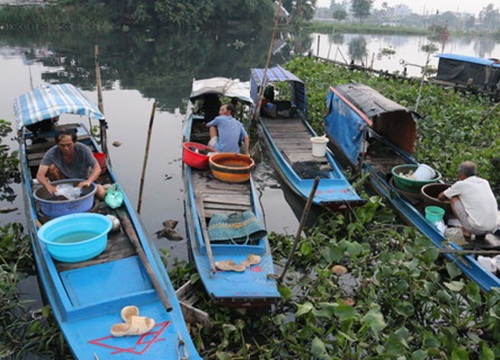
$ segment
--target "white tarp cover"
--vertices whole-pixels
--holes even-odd
[[[193,102],[204,95],[212,93],[231,98],[237,98],[247,103],[254,104],[250,96],[250,87],[249,82],[242,82],[238,79],[232,79],[221,77],[212,78],[197,80],[193,80],[192,91],[190,97],[191,101]]]

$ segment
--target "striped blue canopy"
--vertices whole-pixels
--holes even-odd
[[[92,103],[88,100],[80,89],[70,84],[45,84],[33,90],[18,97],[14,102],[14,109],[15,115],[18,120],[18,129],[45,120],[64,114],[71,114],[80,115],[96,119],[104,119],[104,115],[99,110],[96,105]]]
[[[307,117],[307,100],[304,82],[292,73],[278,65],[279,66],[268,68],[267,70],[263,68],[251,68],[251,86],[250,90],[252,99],[257,103],[259,90],[260,86],[265,85],[269,83],[286,82],[290,85],[291,94],[292,98],[290,100],[292,104],[302,111]]]

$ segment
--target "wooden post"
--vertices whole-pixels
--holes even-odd
[[[144,182],[145,174],[147,165],[147,161],[149,152],[150,140],[152,131],[152,127],[154,119],[156,107],[156,101],[153,103],[148,130],[147,140],[146,145],[145,154],[143,162],[142,175],[141,173],[140,185],[139,196],[138,200],[137,213],[140,213],[142,202],[142,198]]]

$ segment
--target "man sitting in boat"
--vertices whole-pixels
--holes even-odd
[[[77,187],[88,187],[99,177],[101,170],[99,164],[93,155],[89,147],[83,144],[77,142],[77,136],[74,130],[62,130],[56,133],[55,138],[56,145],[49,149],[45,154],[41,161],[36,177],[40,184],[51,194],[55,194],[57,190],[55,186],[52,185],[50,181],[66,179],[86,179],[79,183]],[[96,196],[100,199],[104,199],[105,193],[105,189],[100,185],[96,184]]]
[[[239,153],[241,147],[243,147],[242,151],[244,154],[248,154],[250,141],[248,134],[241,123],[233,117],[235,110],[234,106],[231,104],[220,106],[219,114],[216,118],[206,124],[209,129],[210,135],[210,139],[208,146],[213,147],[218,152],[222,152]]]
[[[470,237],[472,233],[477,237],[496,231],[498,226],[497,221],[497,217],[498,207],[496,199],[487,180],[478,177],[475,163],[471,161],[465,161],[459,167],[458,181],[446,190],[439,194],[438,198],[441,200],[450,200],[453,213],[462,224],[462,230],[465,237]]]

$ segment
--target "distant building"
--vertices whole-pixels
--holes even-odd
[[[406,17],[411,15],[412,13],[411,9],[406,5],[402,4],[399,4],[393,7],[393,16],[396,17]]]

